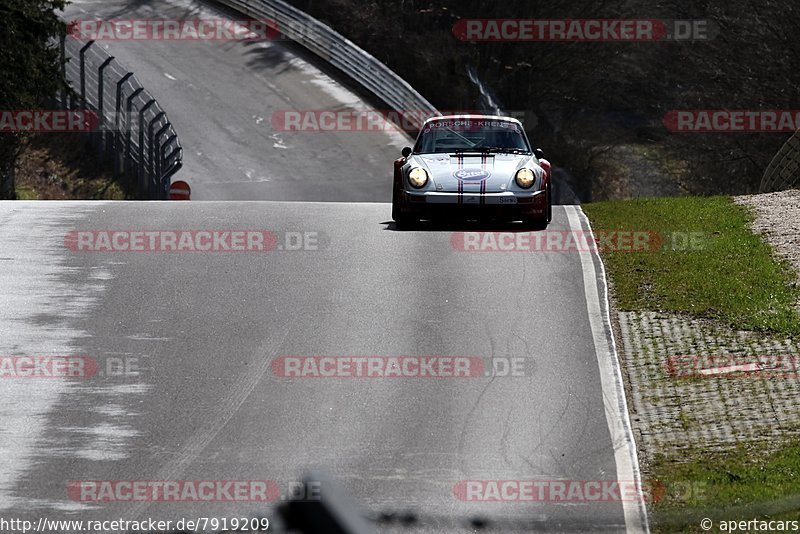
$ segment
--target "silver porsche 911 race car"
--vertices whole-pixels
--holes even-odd
[[[402,158],[395,161],[394,174],[392,217],[398,227],[411,226],[421,219],[464,218],[488,218],[522,222],[535,229],[544,229],[551,219],[550,164],[539,150],[533,151],[521,123],[514,118],[480,115],[437,116],[427,120],[422,127],[413,148],[404,148]]]

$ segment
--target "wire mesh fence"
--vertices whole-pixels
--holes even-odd
[[[770,192],[783,190],[797,187],[800,183],[800,131],[794,133],[776,154],[771,161],[764,174],[759,188],[759,192]]]
[[[67,36],[60,39],[60,46],[63,63],[63,73],[73,92],[64,90],[57,100],[63,109],[83,110],[96,115],[97,128],[88,134],[90,144],[97,154],[99,161],[112,162],[116,180],[140,199],[161,200],[167,198],[171,178],[182,166],[183,151],[177,134],[166,113],[155,99],[139,82],[134,75],[93,41],[86,42]]]

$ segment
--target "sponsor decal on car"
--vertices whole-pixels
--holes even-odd
[[[477,182],[482,182],[486,180],[491,176],[491,172],[485,169],[473,168],[465,168],[457,170],[453,174],[453,176],[460,181]]]
[[[423,133],[426,133],[437,130],[446,129],[457,131],[478,131],[484,128],[501,128],[517,132],[521,131],[520,126],[516,123],[501,119],[467,118],[458,118],[450,120],[435,120],[426,124]]]

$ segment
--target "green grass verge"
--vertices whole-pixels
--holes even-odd
[[[800,318],[794,308],[800,293],[795,283],[795,274],[786,263],[775,258],[770,246],[748,229],[753,215],[747,208],[734,204],[730,197],[679,197],[596,203],[583,206],[596,232],[630,231],[635,232],[652,232],[660,236],[661,246],[644,251],[601,251],[605,266],[614,284],[617,304],[622,311],[647,310],[685,313],[718,320],[738,329],[776,332],[792,335],[800,334]],[[707,532],[699,526],[702,518],[713,520],[713,532],[723,531],[721,521],[761,520],[800,521],[800,441],[789,441],[765,455],[766,443],[751,443],[723,452],[709,453],[700,444],[669,457],[657,456],[649,467],[650,479],[656,481],[654,494],[662,487],[664,494],[649,505],[654,532]],[[737,531],[754,531],[755,525],[737,525]]]
[[[647,310],[690,313],[700,317],[717,319],[739,329],[769,331],[790,334],[800,334],[800,318],[794,308],[800,294],[790,267],[773,256],[771,247],[748,229],[753,216],[747,208],[734,204],[730,197],[674,197],[591,203],[583,206],[596,231],[648,231],[660,236],[662,244],[658,250],[601,252],[605,265],[614,284],[617,304],[622,311]]]
[[[16,195],[18,200],[38,200],[39,197],[35,190],[29,187],[19,186],[15,188]]]
[[[761,452],[764,444],[753,444],[723,453],[711,453],[703,451],[689,451],[687,455],[703,459],[686,463],[684,457],[671,461],[659,456],[652,466],[656,499],[651,507],[652,531],[657,532],[703,532],[699,522],[706,517],[714,521],[713,532],[721,532],[721,521],[772,520],[785,521],[800,520],[800,442],[788,442],[776,451],[766,455]],[[752,526],[743,530],[756,531]]]

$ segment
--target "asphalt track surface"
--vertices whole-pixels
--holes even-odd
[[[198,198],[273,200],[256,202],[50,203],[0,203],[0,355],[83,355],[98,360],[101,373],[89,379],[3,379],[0,383],[0,517],[32,519],[159,519],[274,515],[274,509],[308,468],[319,466],[338,479],[369,515],[410,511],[420,518],[412,532],[465,532],[468,518],[483,516],[503,532],[539,529],[570,532],[594,529],[636,532],[647,528],[638,499],[564,502],[466,502],[453,491],[464,480],[611,481],[632,482],[638,475],[608,326],[603,269],[596,254],[571,250],[540,252],[468,252],[453,246],[461,232],[487,229],[468,225],[395,231],[386,202],[390,185],[388,170],[403,140],[395,135],[319,134],[289,138],[269,129],[270,109],[340,105],[346,91],[277,43],[257,53],[238,44],[112,43],[112,50],[162,102],[182,137]],[[352,356],[478,356],[488,367],[519,358],[522,375],[439,378],[290,378],[275,372],[281,356]],[[91,252],[71,250],[64,242],[70,230],[266,230],[278,239],[270,252]],[[67,490],[71,481],[273,480],[280,491],[273,502],[98,502],[77,500]],[[215,14],[213,6],[195,3],[82,1],[71,7],[96,17],[188,17],[186,6]],[[579,208],[557,205],[549,231],[590,231]],[[303,248],[291,251],[297,233],[313,239]],[[270,148],[276,134],[292,149]],[[134,366],[118,374],[119,362]]]

